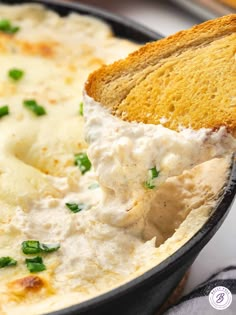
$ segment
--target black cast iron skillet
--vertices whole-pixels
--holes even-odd
[[[233,157],[230,171],[230,175],[226,184],[224,192],[219,199],[212,215],[200,230],[181,248],[162,263],[133,280],[117,288],[97,297],[76,305],[51,313],[49,315],[149,315],[153,315],[169,296],[198,255],[201,250],[216,232],[224,220],[229,210],[236,193],[236,161]],[[53,0],[41,0],[37,1],[29,1],[44,4],[49,8],[64,16],[73,11],[82,14],[88,14],[99,18],[105,21],[112,26],[114,32],[117,36],[125,38],[141,43],[160,39],[160,35],[136,23],[129,20],[92,7],[79,4]],[[11,4],[21,4],[27,1],[12,0],[0,2]]]

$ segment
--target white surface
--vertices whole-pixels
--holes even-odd
[[[190,27],[195,24],[199,23],[198,19],[185,13],[185,12],[177,8],[174,8],[172,4],[171,4],[166,1],[145,1],[140,0],[136,1],[131,1],[123,7],[121,5],[119,12],[123,15],[127,16],[155,30],[161,34],[166,36],[172,34],[176,32]]]
[[[192,25],[200,23],[200,20],[194,17],[189,15],[184,11],[174,6],[169,2],[164,0],[160,1],[156,0],[128,0],[130,1],[124,0],[115,1],[107,0],[81,0],[86,3],[94,5],[98,7],[103,8],[112,12],[128,17],[141,23],[158,32],[163,35],[169,35],[181,30],[191,27]]]

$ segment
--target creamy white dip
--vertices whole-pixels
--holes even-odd
[[[139,217],[143,217],[149,210],[148,206],[151,200],[150,191],[155,196],[155,191],[167,178],[181,174],[184,170],[189,169],[200,163],[225,154],[231,152],[236,149],[236,139],[231,136],[223,126],[215,132],[210,129],[202,129],[195,131],[189,128],[185,129],[183,128],[178,132],[168,129],[161,125],[156,125],[122,121],[122,120],[112,115],[109,110],[84,93],[85,115],[85,135],[86,139],[89,144],[88,155],[91,160],[97,176],[98,181],[101,186],[103,193],[102,203],[99,208],[99,215],[100,219],[112,224],[125,225],[135,222]],[[150,169],[157,170],[156,178],[151,179]]]

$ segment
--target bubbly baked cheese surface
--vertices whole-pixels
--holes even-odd
[[[211,160],[177,177],[170,178],[155,193],[143,220],[135,217],[127,224],[117,224],[101,215],[102,210],[99,205],[112,195],[103,191],[97,181],[103,182],[87,157],[87,144],[85,140],[82,93],[84,83],[89,73],[102,65],[123,57],[137,48],[136,44],[114,37],[109,26],[94,18],[73,14],[63,18],[39,5],[0,6],[0,111],[0,315],[24,314],[41,314],[79,303],[110,290],[138,276],[159,263],[173,253],[195,234],[209,216],[221,191],[228,174],[229,158],[223,158]],[[129,144],[121,138],[117,154],[122,162],[122,154],[127,154]],[[116,173],[112,174],[113,166],[108,160],[105,175],[110,177],[112,186]],[[122,216],[113,202],[117,198],[109,198],[110,209],[117,209],[115,217]],[[157,177],[158,170],[150,172],[153,177]],[[149,189],[154,182],[150,181],[145,188]],[[96,118],[89,122],[94,126],[97,122]],[[101,153],[103,143],[97,146]],[[105,142],[103,150],[108,150]],[[148,171],[150,166],[146,165]]]

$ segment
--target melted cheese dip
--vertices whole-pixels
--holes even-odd
[[[64,18],[37,5],[6,6],[0,5],[0,16],[21,28],[15,35],[0,33],[0,106],[9,105],[9,114],[0,119],[0,258],[9,256],[17,260],[17,265],[0,269],[0,315],[25,314],[42,314],[78,303],[108,291],[138,276],[159,263],[173,253],[195,234],[208,218],[216,202],[228,175],[229,159],[225,158],[211,160],[177,177],[167,177],[180,174],[182,170],[211,157],[224,152],[228,147],[221,141],[219,147],[214,144],[226,133],[222,130],[207,139],[208,147],[201,152],[204,157],[191,153],[194,144],[200,151],[209,131],[203,131],[194,135],[189,131],[184,131],[178,135],[165,130],[161,126],[125,125],[102,109],[86,102],[85,112],[87,121],[86,136],[91,145],[88,153],[93,163],[93,168],[82,175],[78,166],[74,165],[74,155],[86,151],[87,147],[84,137],[84,122],[79,110],[84,82],[90,72],[102,65],[123,57],[137,48],[137,45],[114,37],[109,27],[100,21],[90,17],[72,14]],[[25,255],[21,249],[22,241],[37,240],[43,243],[60,244],[60,249],[52,253],[40,254],[47,269],[38,273],[29,273],[24,260],[36,255]],[[158,190],[147,191],[143,186],[149,168],[154,166],[161,170],[157,185],[162,184]],[[23,105],[23,100],[35,99],[48,113],[43,116],[37,116]],[[166,147],[168,143],[172,146],[156,160],[156,152],[152,152],[154,140]],[[8,72],[13,68],[23,69],[24,77],[16,82],[9,77]],[[67,208],[65,203],[81,203],[85,205],[82,211],[74,213]],[[182,163],[180,156],[167,153],[173,149],[175,153],[184,150],[187,159]],[[141,202],[137,205],[139,212],[134,206],[140,193]],[[161,139],[152,139],[157,129]],[[101,126],[103,122],[107,123],[107,134]],[[129,189],[130,199],[124,192],[125,187]],[[119,132],[114,135],[113,121]],[[127,216],[127,209],[132,207],[131,216]],[[151,193],[151,202],[146,200]],[[146,203],[147,211],[142,212]],[[115,138],[115,144],[109,148]]]
[[[210,129],[201,129],[197,131],[189,129],[183,129],[178,132],[171,130],[160,125],[145,124],[133,122],[132,123],[124,121],[112,115],[107,108],[104,107],[85,94],[84,96],[86,129],[85,128],[86,139],[89,144],[88,153],[96,173],[99,182],[103,190],[103,201],[98,210],[100,219],[111,224],[121,224],[125,225],[136,222],[139,217],[144,217],[149,210],[148,204],[151,199],[151,195],[156,195],[156,189],[169,177],[178,175],[198,164],[236,149],[236,139],[226,131],[225,126],[214,132]],[[156,176],[152,179],[149,178],[150,174],[149,170],[153,169],[157,170]],[[149,187],[144,184],[150,182]],[[154,192],[150,193],[153,188]]]

